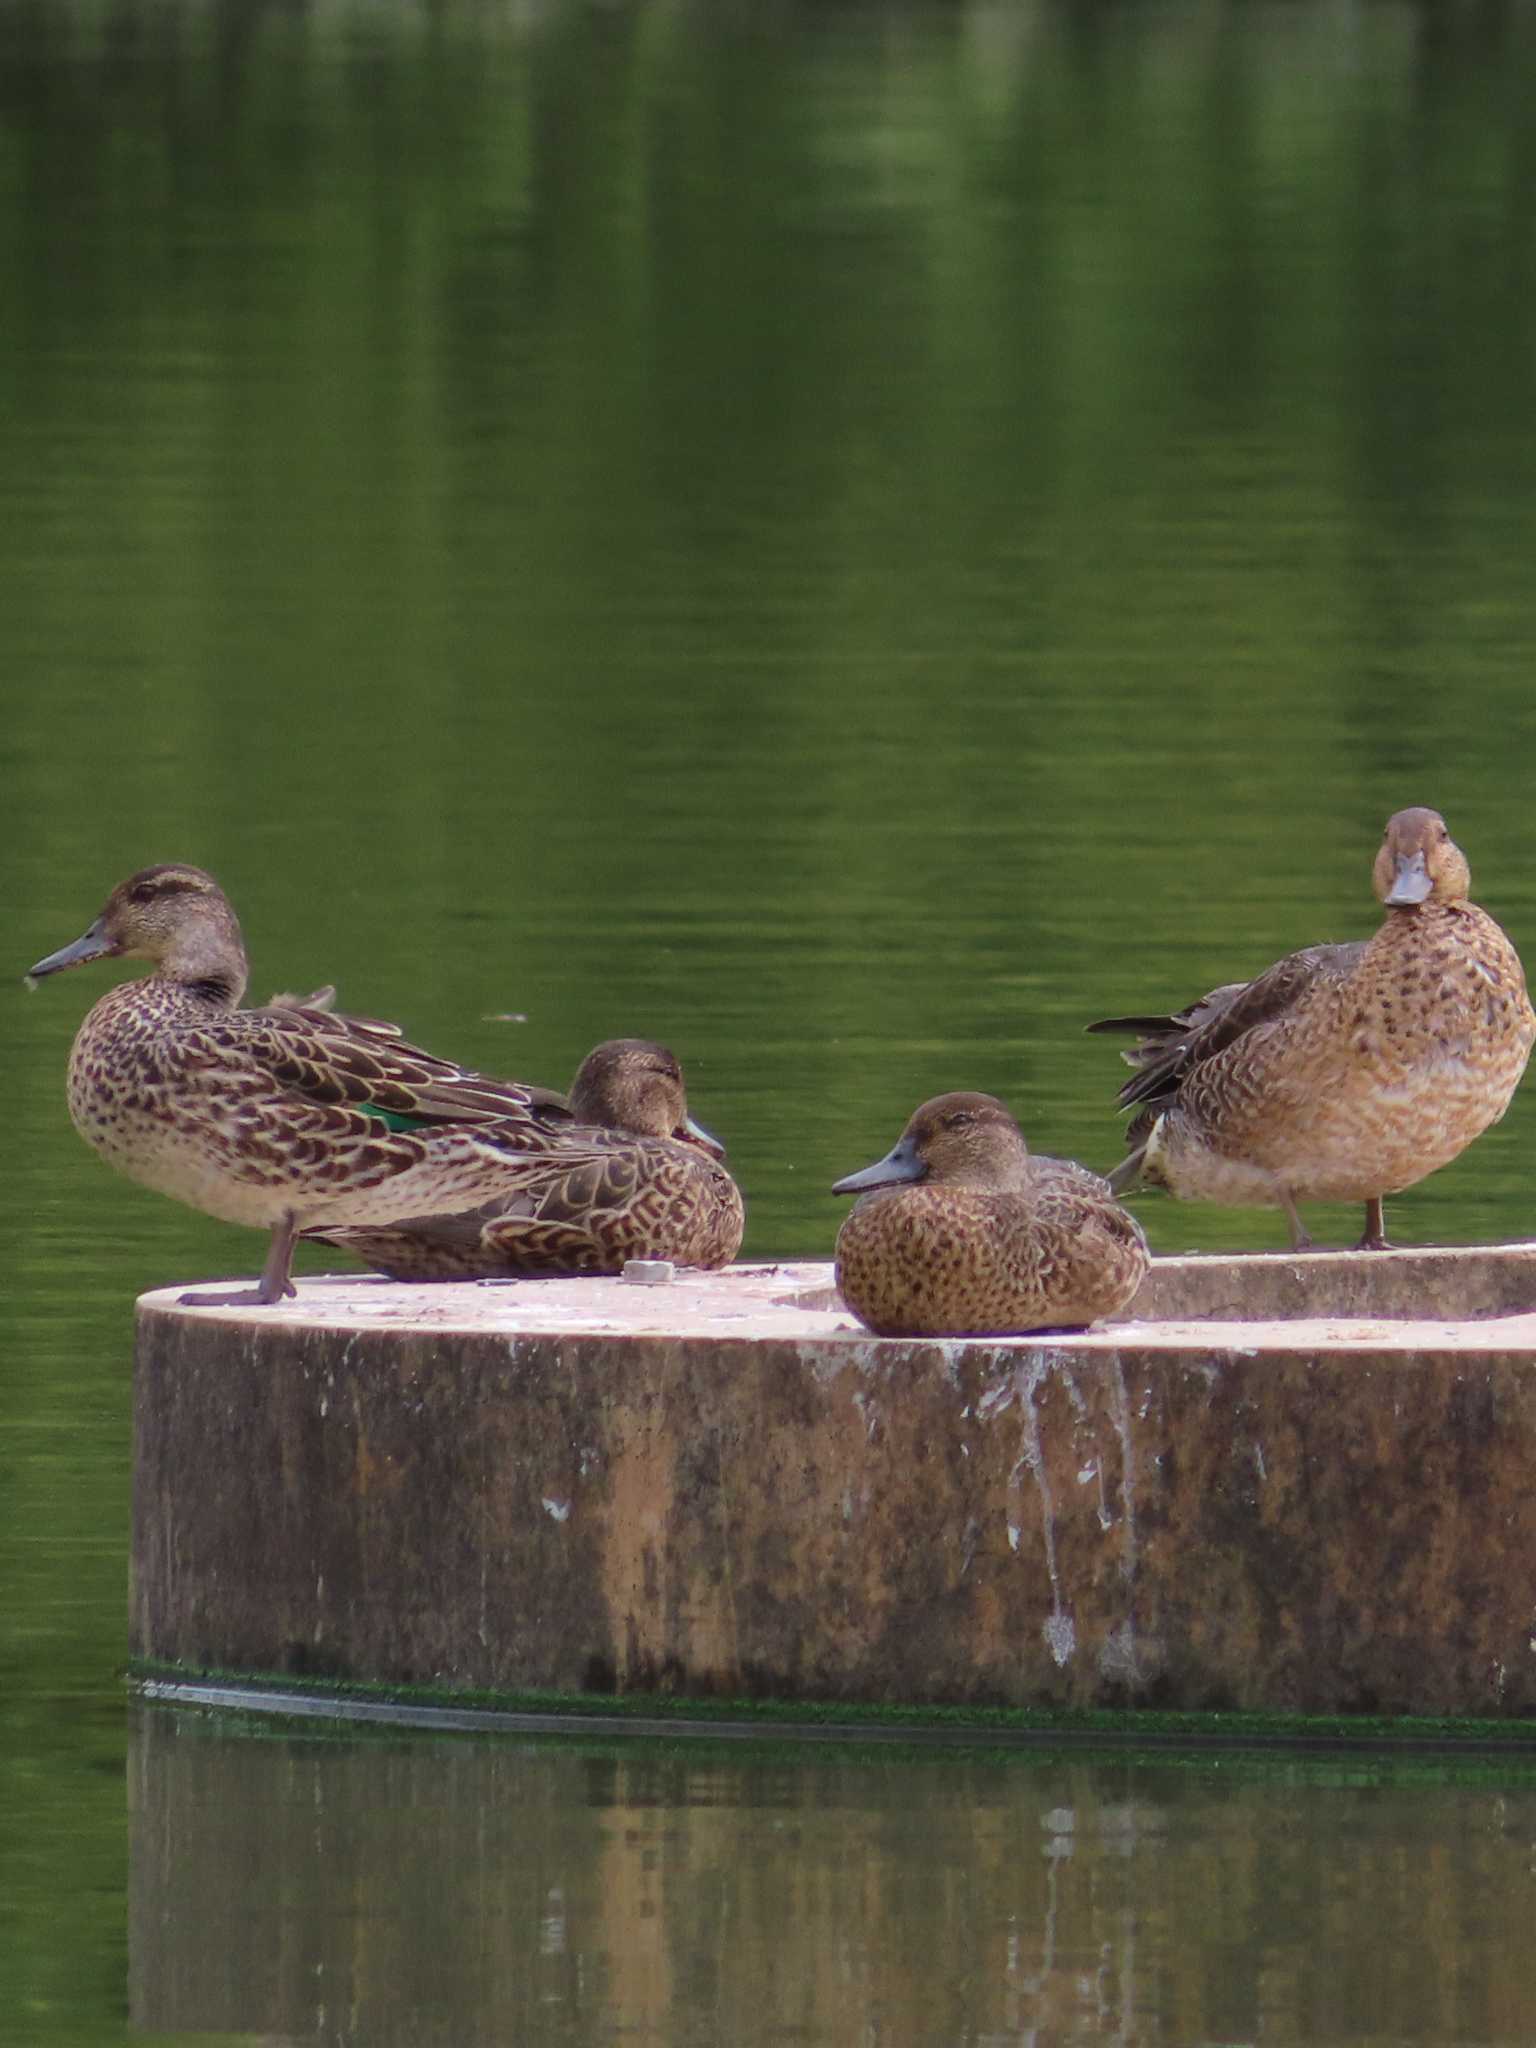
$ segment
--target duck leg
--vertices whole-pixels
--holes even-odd
[[[1384,1198],[1379,1196],[1367,1199],[1365,1203],[1365,1229],[1357,1248],[1361,1250],[1383,1250],[1392,1248],[1385,1234],[1384,1215]]]
[[[1278,1197],[1287,1219],[1291,1238],[1291,1248],[1295,1253],[1311,1249],[1312,1241],[1301,1220],[1295,1201],[1283,1183],[1278,1183]]]
[[[285,1211],[281,1220],[273,1228],[268,1255],[256,1288],[207,1293],[189,1292],[179,1297],[180,1306],[270,1306],[295,1293],[290,1276],[292,1258],[298,1233],[297,1219],[292,1211]]]

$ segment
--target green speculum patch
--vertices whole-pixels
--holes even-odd
[[[365,1114],[384,1125],[391,1133],[408,1134],[430,1127],[431,1119],[382,1108],[371,1103],[361,1105]]]

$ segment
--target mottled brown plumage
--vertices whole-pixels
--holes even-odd
[[[213,878],[195,867],[169,864],[143,870],[117,887],[89,931],[30,970],[35,979],[101,958],[148,958],[152,971],[107,993],[88,1014],[75,1038],[67,1078],[70,1115],[84,1138],[127,1176],[218,1218],[270,1229],[273,1238],[263,1279],[253,1294],[183,1297],[194,1303],[277,1300],[285,1293],[296,1232],[323,1219],[360,1223],[483,1198],[505,1156],[552,1145],[572,1118],[562,1095],[474,1073],[406,1043],[396,1026],[332,1014],[326,1007],[284,997],[261,1009],[239,1009],[248,978],[245,950],[234,912]]]
[[[325,1228],[311,1233],[399,1280],[428,1281],[545,1273],[618,1273],[629,1258],[662,1259],[709,1269],[727,1264],[739,1248],[745,1219],[741,1194],[720,1160],[722,1148],[689,1118],[681,1069],[671,1051],[647,1040],[607,1040],[586,1057],[573,1082],[569,1101],[577,1122],[545,1156],[504,1160],[492,1197],[466,1212],[412,1217],[385,1227]]]
[[[838,1232],[836,1281],[851,1311],[879,1335],[933,1336],[991,1335],[1080,1328],[1127,1305],[1149,1266],[1142,1230],[1099,1177],[1072,1162],[1031,1154],[1015,1121],[1001,1102],[984,1094],[952,1093],[930,1100],[915,1112],[896,1147],[881,1161],[836,1183],[834,1192],[862,1195]]]
[[[1519,957],[1498,924],[1468,901],[1469,867],[1436,812],[1415,807],[1390,819],[1373,867],[1373,886],[1388,915],[1371,941],[1311,947],[1286,957],[1252,982],[1226,985],[1172,1016],[1107,1019],[1089,1029],[1138,1031],[1142,1042],[1124,1055],[1135,1076],[1119,1091],[1122,1105],[1139,1107],[1127,1133],[1135,1149],[1110,1178],[1117,1190],[1141,1178],[1186,1198],[1282,1207],[1297,1250],[1309,1244],[1296,1205],[1314,1201],[1360,1201],[1367,1207],[1363,1249],[1385,1245],[1383,1201],[1446,1164],[1503,1114],[1526,1065],[1536,1030]]]

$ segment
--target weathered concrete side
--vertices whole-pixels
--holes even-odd
[[[1381,1253],[1326,1251],[1156,1258],[1134,1300],[1117,1321],[1154,1321],[1167,1319],[1288,1320],[1305,1317],[1403,1318],[1424,1322],[1514,1315],[1536,1310],[1536,1243],[1400,1250]]]
[[[506,1688],[645,1689],[818,1698],[1468,1713],[1536,1713],[1536,1318],[1459,1325],[1136,1325],[1044,1341],[916,1343],[871,1338],[814,1301],[826,1269],[797,1267],[765,1287],[731,1273],[699,1281],[715,1308],[665,1325],[668,1292],[592,1281],[487,1289],[402,1290],[310,1281],[282,1312],[183,1311],[167,1293],[139,1304],[131,1644],[137,1655],[201,1666]]]

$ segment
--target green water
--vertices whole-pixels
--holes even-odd
[[[1364,2043],[1529,2039],[1528,1943],[1536,1779],[1287,1758],[1243,1765],[963,1753],[893,1761],[874,1752],[763,1747],[747,1762],[710,1743],[679,1748],[238,1738],[151,1709],[137,1717],[130,1746],[132,2016],[145,2027],[385,2044],[636,2041],[692,2048],[728,2043],[891,2044],[891,2048],[1074,2041],[1169,2043],[1317,2040]]]
[[[1037,1144],[1106,1167],[1118,1156],[1113,1049],[1079,1034],[1095,1014],[1184,998],[1305,942],[1371,930],[1370,855],[1392,808],[1435,803],[1471,856],[1478,898],[1536,951],[1527,795],[1536,747],[1536,17],[1521,5],[1067,4],[201,4],[196,0],[17,0],[0,11],[0,810],[13,974],[81,931],[114,881],[149,860],[193,859],[221,877],[244,920],[258,993],[336,980],[347,1003],[477,1063],[560,1084],[599,1037],[646,1032],[672,1043],[747,1192],[749,1253],[827,1254],[842,1210],[827,1184],[886,1149],[919,1099],[958,1085],[1004,1094]],[[60,1089],[70,1035],[107,969],[0,997],[13,1094],[0,1225],[9,1255],[0,1426],[0,2021],[37,2041],[115,2039],[127,2013],[129,1867],[121,1700],[131,1298],[145,1286],[256,1269],[260,1244],[118,1181],[74,1139]],[[1390,1213],[1404,1243],[1528,1235],[1529,1090],[1495,1132]],[[1448,1857],[1440,1900],[1463,1934],[1401,2036],[1492,2040],[1536,2033],[1536,1998],[1459,2005],[1499,1948],[1469,1866]],[[1278,1219],[1144,1201],[1157,1247],[1275,1244]],[[1211,1931],[1150,1909],[1137,1938],[1169,1986]],[[1366,1889],[1340,1905],[1339,1971],[1384,1968]],[[1363,2039],[1350,2025],[1297,1995],[1281,2032]],[[816,2039],[896,2039],[871,2002]],[[1452,1788],[1434,1808],[1448,1836],[1482,1825]],[[1224,2039],[1259,2030],[1253,2003],[1202,2022]],[[1047,2024],[1019,2006],[988,2014],[991,2039]],[[711,2026],[708,1981],[696,1986],[674,2038]],[[1318,1212],[1323,1238],[1354,1234],[1358,1216]],[[940,2016],[926,2040],[977,2039]],[[1233,1983],[1257,1966],[1233,1935]]]

